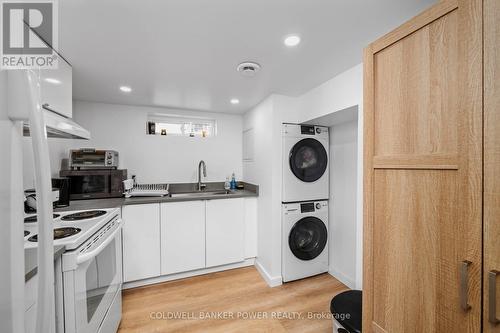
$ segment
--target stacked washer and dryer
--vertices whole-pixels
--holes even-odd
[[[329,135],[327,127],[307,125],[283,124],[282,130],[283,146],[282,225],[282,275],[283,283],[323,273],[328,271],[328,218],[329,174],[328,156],[329,148]]]

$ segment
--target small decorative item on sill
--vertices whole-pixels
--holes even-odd
[[[148,134],[153,135],[155,134],[155,127],[157,125],[153,122],[148,122]]]
[[[161,129],[161,135],[167,135],[166,129]]]

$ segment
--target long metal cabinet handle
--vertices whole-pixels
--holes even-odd
[[[468,269],[470,265],[473,262],[467,261],[469,260],[464,260],[461,264],[461,268],[460,289],[460,297],[461,307],[464,311],[468,311],[471,307],[468,303]]]
[[[496,278],[499,273],[500,275],[500,271],[494,270],[493,270],[489,272],[489,278],[488,276],[489,282],[489,322],[495,325],[499,324],[500,322],[500,318],[499,320],[496,316]]]

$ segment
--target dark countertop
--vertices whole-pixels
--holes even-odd
[[[25,250],[25,282],[29,281],[33,277],[37,274],[38,262],[38,248],[29,248]],[[65,250],[65,246],[54,246],[54,261],[63,254]]]
[[[160,197],[150,197],[112,198],[100,199],[78,200],[71,201],[69,206],[67,207],[55,209],[56,212],[60,212],[78,210],[101,209],[108,208],[117,208],[126,205],[172,202],[207,200],[211,200],[235,198],[254,197],[258,197],[258,186],[250,184],[245,184],[245,189],[241,190],[233,190],[230,194],[212,195],[200,195],[193,197],[172,197],[168,196]],[[176,184],[171,187],[172,193],[183,193],[193,191],[190,184]],[[209,183],[205,191],[221,190],[218,183]],[[175,185],[176,187],[172,190]]]

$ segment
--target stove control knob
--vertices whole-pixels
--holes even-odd
[[[316,208],[317,210],[321,209],[321,203],[316,203]]]

